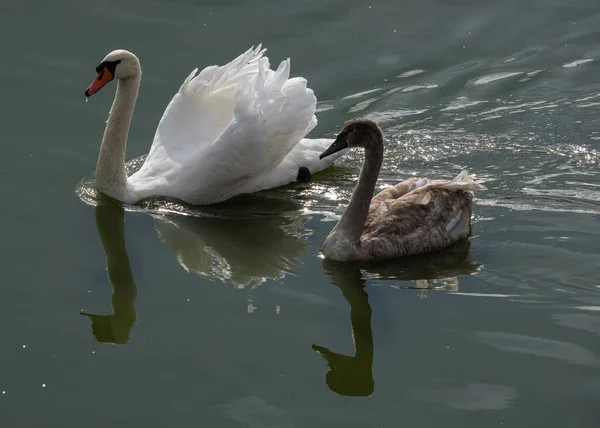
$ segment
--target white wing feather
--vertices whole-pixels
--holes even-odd
[[[235,90],[239,82],[244,80],[258,72],[258,62],[266,50],[259,45],[256,49],[251,49],[236,58],[224,66],[208,66],[199,73],[197,68],[187,77],[165,111],[159,123],[150,152],[148,157],[152,157],[153,150],[161,146],[178,151],[184,151],[188,154],[189,146],[197,144],[203,145],[212,142],[218,136],[231,120],[233,114]]]
[[[165,111],[157,129],[151,149],[142,168],[129,178],[130,192],[138,199],[156,195],[173,197],[195,204],[209,204],[224,200],[241,193],[248,193],[283,185],[295,180],[298,167],[305,166],[314,173],[330,165],[339,156],[332,156],[319,162],[315,146],[323,152],[332,140],[307,140],[302,138],[318,123],[315,116],[316,97],[303,78],[290,78],[290,60],[283,61],[276,71],[269,69],[269,59],[263,56],[265,50],[259,47],[249,50],[224,66],[208,66],[197,75],[197,69],[185,80]]]

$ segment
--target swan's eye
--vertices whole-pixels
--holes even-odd
[[[115,73],[116,66],[121,63],[121,62],[120,58],[119,60],[111,61],[104,61],[101,63],[96,67],[96,71],[97,73],[101,73],[104,69],[108,69],[109,72],[114,75]]]

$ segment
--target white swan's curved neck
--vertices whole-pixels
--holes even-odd
[[[127,202],[127,179],[125,169],[125,159],[127,139],[141,80],[141,73],[133,77],[118,80],[115,98],[109,116],[102,141],[96,169],[95,181],[97,190],[117,200]]]
[[[354,244],[358,244],[363,231],[381,166],[383,157],[383,144],[378,144],[365,149],[365,159],[360,174],[359,179],[348,206],[334,230],[338,234],[342,235],[345,239]]]

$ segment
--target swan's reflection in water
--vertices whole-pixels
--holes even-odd
[[[481,264],[469,259],[470,239],[464,239],[446,250],[432,254],[410,257],[382,263],[341,263],[324,260],[323,264],[334,285],[338,287],[350,307],[350,319],[355,352],[353,357],[334,352],[323,346],[313,345],[313,349],[325,358],[329,370],[326,375],[326,383],[332,391],[344,396],[370,396],[374,391],[374,382],[372,371],[374,348],[371,320],[372,311],[365,288],[366,280],[374,278],[379,279],[408,281],[413,284],[396,288],[437,289],[445,289],[453,291],[458,290],[458,277],[475,273],[481,268]],[[430,283],[442,282],[442,286],[430,285]]]
[[[106,257],[108,276],[113,288],[112,301],[113,315],[99,315],[82,312],[81,314],[89,317],[92,322],[92,333],[99,342],[119,344],[126,344],[129,340],[131,330],[137,318],[134,302],[137,295],[137,288],[134,281],[125,244],[124,231],[124,210],[120,205],[112,201],[100,201],[95,209],[96,225]]]
[[[306,239],[311,232],[304,227],[309,218],[301,214],[302,205],[293,201],[270,197],[245,195],[224,203],[204,208],[193,216],[154,215],[156,229],[162,241],[169,245],[178,263],[188,272],[210,279],[215,279],[233,283],[236,288],[243,288],[249,285],[256,286],[270,279],[281,279],[286,275],[295,271],[300,255],[307,246]]]
[[[225,203],[203,208],[199,211],[185,211],[185,215],[163,215],[151,210],[157,231],[162,241],[169,245],[178,263],[187,271],[209,279],[216,279],[226,282],[231,281],[238,289],[249,285],[257,286],[268,279],[281,279],[296,269],[299,257],[307,245],[306,238],[311,232],[303,226],[310,218],[301,215],[301,205],[296,202],[278,198],[247,195]],[[92,333],[99,342],[119,344],[127,343],[137,317],[134,303],[137,293],[125,244],[124,231],[124,209],[119,203],[108,198],[97,196],[94,202],[97,228],[107,260],[108,277],[113,287],[112,301],[113,315],[103,315],[81,312],[92,321]]]

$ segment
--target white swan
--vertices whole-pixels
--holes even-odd
[[[320,160],[319,155],[332,141],[327,139],[303,139],[317,123],[315,115],[316,98],[303,77],[289,78],[290,60],[283,61],[275,72],[270,69],[268,58],[263,56],[265,50],[259,45],[256,49],[252,48],[224,66],[210,66],[199,72],[196,68],[185,80],[166,109],[160,121],[149,153],[141,169],[126,178],[125,159],[127,137],[141,81],[141,68],[137,56],[125,50],[116,50],[107,55],[97,67],[98,76],[85,92],[88,98],[114,78],[118,79],[117,90],[103,137],[96,170],[96,188],[101,192],[124,203],[133,204],[147,197],[159,196],[176,198],[191,204],[204,205],[220,202],[242,193],[250,193],[287,184],[298,179],[304,179],[332,164],[335,158]]]

